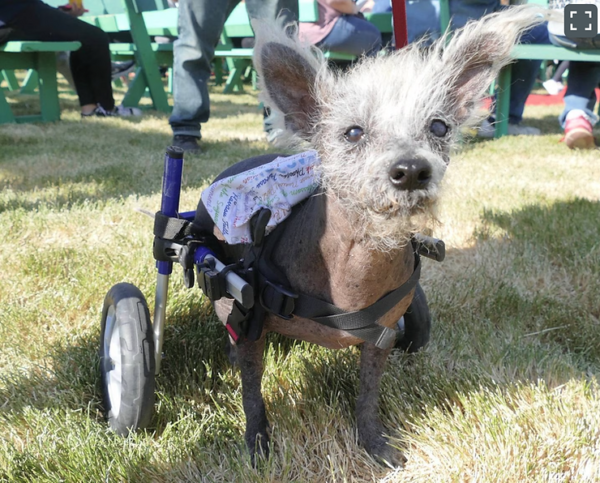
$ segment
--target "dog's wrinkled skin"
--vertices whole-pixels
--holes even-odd
[[[446,38],[426,51],[410,47],[385,57],[363,60],[344,74],[330,70],[322,56],[284,33],[282,26],[272,22],[255,22],[256,39],[254,63],[260,75],[263,102],[278,114],[289,140],[299,141],[318,152],[321,159],[321,190],[287,221],[285,231],[272,257],[287,276],[294,290],[324,299],[348,311],[363,309],[406,281],[412,273],[414,260],[409,235],[433,218],[440,183],[448,164],[450,148],[461,127],[472,121],[475,109],[501,67],[510,62],[509,52],[524,30],[542,21],[538,8],[518,7],[468,25],[445,46]],[[273,331],[330,348],[343,348],[363,342],[347,333],[296,317],[289,321],[268,315],[262,337],[257,342],[245,342],[237,347],[243,387],[243,403],[247,421],[245,440],[253,457],[268,452],[268,423],[261,391],[265,332]],[[389,351],[365,342],[361,352],[360,388],[356,408],[359,439],[370,455],[393,466],[403,463],[404,455],[388,444],[378,414],[379,383]],[[377,322],[393,328],[411,302],[412,293]],[[227,299],[214,304],[219,317],[225,321],[229,312]]]

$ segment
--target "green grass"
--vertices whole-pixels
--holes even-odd
[[[136,210],[158,210],[164,150],[171,138],[166,116],[149,111],[142,119],[80,119],[73,94],[65,94],[61,123],[0,126],[0,265],[3,269],[0,288],[0,481],[33,482],[178,482],[182,481],[263,482],[379,481],[392,482],[577,482],[600,481],[600,395],[597,380],[600,369],[600,157],[598,152],[571,152],[561,143],[556,118],[561,106],[528,108],[527,122],[545,130],[546,136],[468,142],[456,153],[448,171],[437,235],[447,242],[447,260],[440,264],[424,260],[422,281],[435,322],[428,350],[413,356],[393,353],[382,383],[382,418],[409,459],[405,470],[381,468],[357,445],[353,411],[358,381],[358,349],[332,351],[270,335],[265,358],[264,394],[273,431],[273,456],[257,470],[251,468],[243,443],[244,420],[239,378],[224,354],[225,332],[198,289],[185,290],[179,270],[171,280],[162,374],[157,378],[157,400],[151,429],[123,439],[112,434],[103,420],[97,357],[100,315],[104,296],[111,286],[125,280],[138,286],[153,307],[155,272],[152,256],[152,220]],[[264,139],[255,93],[224,96],[212,90],[213,117],[203,130],[205,152],[186,158],[182,210],[195,209],[202,188],[224,168],[238,160],[274,149]],[[29,97],[16,107],[26,112],[36,102]]]

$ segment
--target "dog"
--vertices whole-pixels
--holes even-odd
[[[406,282],[415,270],[415,256],[410,236],[435,222],[441,182],[449,163],[451,149],[463,127],[475,122],[478,105],[501,68],[511,62],[510,52],[524,30],[544,20],[538,7],[515,7],[466,25],[463,29],[425,49],[417,44],[377,58],[363,58],[346,71],[333,70],[316,48],[304,45],[280,22],[255,21],[256,42],[253,61],[259,76],[261,98],[279,120],[286,142],[315,150],[319,157],[319,189],[292,212],[272,251],[272,260],[295,291],[329,303],[349,312],[363,310]],[[259,335],[236,346],[243,390],[243,405],[246,418],[245,440],[254,462],[256,454],[268,456],[268,422],[261,390],[265,334],[270,331],[337,350],[362,343],[360,359],[360,385],[356,408],[359,442],[377,460],[396,467],[406,460],[399,450],[390,445],[378,415],[379,384],[391,347],[381,347],[352,333],[296,315],[288,319],[267,312]],[[411,303],[413,289],[376,321],[380,327],[394,328]],[[232,309],[232,299],[220,299],[214,303],[218,318],[225,324]],[[270,157],[244,161],[225,172],[219,178],[274,159]]]

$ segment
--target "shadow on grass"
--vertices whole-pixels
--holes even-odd
[[[465,394],[483,387],[511,387],[516,383],[537,384],[540,377],[550,379],[553,385],[565,384],[575,374],[596,367],[600,354],[600,331],[596,330],[600,314],[597,298],[600,281],[600,202],[577,199],[544,206],[535,204],[513,212],[483,212],[483,223],[502,230],[508,235],[497,246],[497,257],[508,253],[508,247],[534,251],[552,269],[576,279],[580,271],[587,270],[596,280],[590,279],[591,289],[572,286],[572,299],[567,301],[535,293],[523,293],[511,285],[510,279],[486,281],[493,287],[485,298],[463,302],[461,291],[471,275],[466,271],[463,280],[446,280],[455,288],[429,287],[434,295],[428,299],[434,316],[433,345],[445,355],[443,360],[428,351],[412,356],[394,353],[383,382],[382,407],[385,419],[395,421],[407,416],[414,420],[425,407],[449,408],[457,393]],[[157,382],[161,402],[151,428],[158,436],[185,411],[193,412],[198,402],[217,412],[223,403],[243,421],[239,398],[239,374],[231,369],[224,351],[226,333],[208,305],[200,303],[199,299],[191,298],[172,309],[166,330],[164,350],[167,355]],[[50,350],[53,371],[17,377],[7,383],[0,393],[0,405],[5,411],[20,412],[27,406],[82,410],[91,406],[101,422],[98,364],[98,329],[67,344],[60,344]],[[333,407],[351,415],[357,390],[358,369],[354,365],[359,358],[350,349],[331,356],[316,353],[302,359],[294,376],[300,397],[312,403],[302,411]],[[268,339],[272,350],[275,345],[284,357],[298,342],[275,336]],[[562,353],[575,355],[562,363],[572,366],[572,372],[550,374],[554,367],[549,358],[560,358]],[[290,403],[277,387],[268,397],[274,409]],[[450,250],[447,256],[474,256],[478,246],[464,250]],[[217,437],[232,431],[230,427],[218,424],[210,431]],[[512,380],[499,384],[494,371],[511,372]],[[507,324],[512,325],[511,340],[502,340],[501,335]],[[478,242],[481,246],[491,241],[483,233]],[[546,330],[566,326],[566,330]],[[174,466],[182,462],[175,460],[170,463]],[[537,365],[535,374],[530,370]]]
[[[0,130],[0,144],[5,145],[4,154],[10,162],[0,163],[4,181],[0,182],[0,186],[11,189],[13,196],[0,200],[0,212],[18,209],[29,211],[38,209],[41,205],[49,205],[54,209],[62,209],[89,202],[104,202],[114,199],[121,199],[132,195],[149,196],[160,193],[163,170],[164,153],[171,140],[170,136],[158,134],[149,138],[147,132],[134,128],[127,130],[122,126],[102,125],[102,137],[114,144],[114,149],[101,148],[105,156],[98,156],[98,139],[87,139],[89,132],[80,122],[62,121],[69,134],[58,139],[51,133],[38,135],[39,128],[26,128],[25,135],[20,129],[18,135],[13,131]],[[216,177],[222,170],[241,160],[269,152],[282,152],[257,141],[238,139],[223,141],[208,141],[203,143],[204,152],[199,155],[186,155],[182,189],[198,189],[198,199],[200,195],[200,188]],[[23,149],[28,151],[28,165],[24,166],[18,159]],[[90,157],[81,163],[81,157]]]

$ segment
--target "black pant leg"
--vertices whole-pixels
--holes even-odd
[[[79,99],[81,105],[92,104],[99,104],[108,110],[114,108],[111,80],[111,64],[108,35],[100,29],[41,2],[37,2],[26,8],[14,19],[9,23],[10,32],[5,40],[72,41],[79,41],[82,45],[80,49],[71,53],[70,59],[73,78]]]

